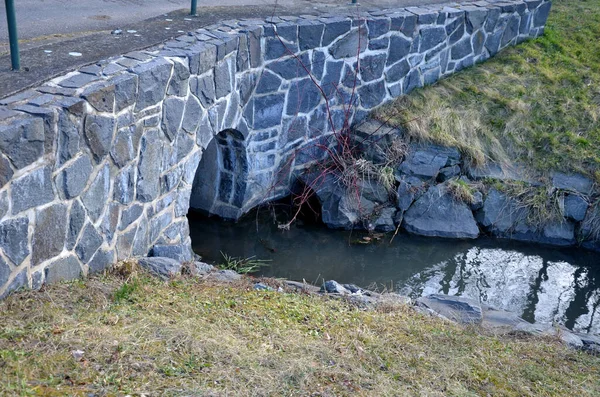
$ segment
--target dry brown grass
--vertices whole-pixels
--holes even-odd
[[[565,395],[594,396],[600,393],[599,358],[568,350],[554,340],[531,338],[518,339],[486,335],[475,329],[465,329],[416,313],[408,307],[397,305],[378,311],[362,311],[344,302],[298,293],[258,292],[246,281],[236,285],[221,285],[183,278],[164,283],[142,275],[129,275],[128,282],[116,275],[52,286],[41,292],[20,292],[0,303],[2,322],[0,326],[0,395],[129,395],[168,396],[199,395],[259,395],[464,396],[475,395],[540,396]],[[84,351],[81,357],[72,355],[75,350]]]

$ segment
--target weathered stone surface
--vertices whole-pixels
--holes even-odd
[[[298,113],[307,113],[314,109],[321,102],[321,93],[317,86],[309,79],[304,79],[292,83],[289,90],[286,111],[286,115],[294,115]]]
[[[215,267],[209,264],[203,262],[195,261],[192,267],[192,271],[194,276],[203,276],[214,271],[217,271]]]
[[[88,144],[97,162],[100,162],[109,152],[112,146],[116,123],[114,117],[99,115],[90,114],[85,119],[84,133]]]
[[[424,179],[433,179],[437,178],[440,169],[450,165],[454,160],[461,157],[455,149],[447,148],[432,145],[422,148],[418,148],[411,152],[404,161],[398,168],[398,172],[411,176],[415,176]]]
[[[241,275],[232,270],[217,270],[219,271],[215,271],[208,274],[208,278],[217,281],[221,282],[228,283],[234,282],[239,280],[243,277]]]
[[[118,112],[135,103],[137,95],[138,76],[130,74],[121,74],[110,80],[115,87],[114,93],[115,97],[115,110]]]
[[[514,16],[510,18],[502,35],[500,46],[502,48],[510,43],[513,39],[517,37],[519,29],[519,18]]]
[[[137,175],[137,199],[143,202],[148,202],[154,200],[160,194],[160,181],[159,176],[162,164],[163,150],[163,144],[160,138],[157,130],[152,130],[143,137],[141,143],[141,152]]]
[[[4,156],[0,154],[0,188],[1,188],[11,180],[14,174],[14,172],[11,167],[10,162]]]
[[[390,39],[390,44],[387,62],[388,66],[393,64],[398,61],[407,56],[410,52],[412,42],[400,36],[392,36]]]
[[[360,101],[363,108],[367,109],[371,109],[381,104],[386,95],[385,88],[385,83],[381,80],[370,84],[362,85],[358,90],[360,97]]]
[[[28,173],[12,182],[11,198],[12,204],[12,213],[17,214],[28,209],[48,203],[54,199],[54,195],[52,187],[52,180],[50,167],[42,167]]]
[[[417,304],[427,307],[445,318],[461,324],[478,324],[482,322],[483,318],[481,305],[475,300],[463,297],[435,294],[417,299]]]
[[[351,26],[351,21],[347,19],[340,18],[336,18],[326,22],[322,39],[322,45],[326,46],[332,43],[336,39],[344,34],[350,30]]]
[[[377,212],[375,218],[368,226],[368,228],[374,230],[384,232],[390,232],[396,230],[395,218],[396,220],[396,208],[390,207],[386,207]]]
[[[330,54],[336,59],[352,57],[356,56],[357,53],[361,53],[365,51],[367,47],[367,30],[363,28],[361,29],[354,29],[333,44],[329,49]]]
[[[451,51],[451,59],[456,60],[461,59],[474,52],[473,50],[470,37],[466,37],[466,38],[458,42],[452,46]]]
[[[403,58],[403,60],[395,64],[388,69],[385,73],[386,81],[391,83],[396,82],[407,75],[410,70],[410,66],[407,60]]]
[[[588,207],[588,203],[582,196],[570,194],[565,196],[564,201],[564,215],[568,218],[575,221],[582,221],[585,217]]]
[[[479,229],[471,211],[465,203],[457,202],[445,189],[445,185],[437,185],[432,187],[408,209],[404,215],[403,226],[408,232],[420,235],[451,238],[477,238],[479,235]]]
[[[285,98],[284,94],[276,94],[260,97],[254,99],[254,121],[253,125],[254,129],[262,129],[276,126],[280,124],[282,115]]]
[[[546,2],[540,6],[535,10],[533,22],[533,26],[535,27],[539,27],[544,26],[548,17],[550,10],[551,6],[551,2]]]
[[[173,74],[170,82],[168,87],[167,94],[172,95],[183,97],[187,96],[189,82],[190,72],[188,66],[182,62],[174,61],[173,64]]]
[[[143,206],[138,204],[134,204],[127,208],[122,211],[121,220],[119,226],[119,230],[123,230],[125,229],[140,217],[143,212]]]
[[[215,88],[215,94],[217,99],[221,98],[229,94],[232,90],[232,73],[229,60],[227,60],[220,63],[216,65],[214,70]]]
[[[66,240],[67,220],[67,208],[66,204],[55,204],[40,210],[36,211],[34,231],[32,241],[32,248],[31,265],[34,266],[58,255],[63,250]]]
[[[56,178],[56,183],[59,193],[62,198],[69,199],[79,196],[82,193],[86,186],[93,168],[91,160],[88,155],[84,154],[68,166],[64,168]]]
[[[8,157],[17,169],[23,168],[39,159],[44,154],[44,143],[45,139],[43,119],[34,117],[23,119],[17,119],[8,124],[4,124],[0,123],[0,151]]]
[[[148,107],[158,104],[165,97],[167,86],[171,74],[172,64],[165,59],[161,58],[156,58],[146,63],[133,67],[132,72],[138,76],[138,84],[137,97],[134,111],[138,112]]]
[[[83,230],[81,237],[78,243],[75,247],[75,251],[81,262],[85,264],[89,262],[89,261],[98,249],[102,244],[103,240],[101,236],[97,230],[93,225],[88,223]]]
[[[298,29],[298,35],[299,47],[301,51],[318,48],[321,44],[321,40],[323,33],[324,29],[324,25],[318,22],[308,21],[307,22],[299,24]]]
[[[526,211],[522,208],[512,199],[495,189],[491,189],[488,194],[484,202],[483,208],[477,214],[477,220],[485,229],[495,235],[502,236],[506,236],[510,234],[517,223],[523,221],[526,217]]]
[[[0,192],[0,219],[4,218],[4,216],[8,213],[9,209],[9,204],[8,192],[5,190]]]
[[[114,111],[115,95],[115,86],[105,83],[101,83],[99,84],[93,85],[84,91],[82,95],[87,101],[90,105],[100,112],[109,112],[109,113]]]
[[[82,196],[82,201],[87,210],[89,216],[93,222],[97,221],[102,213],[108,198],[110,187],[110,167],[107,165],[101,168],[88,189]]]
[[[157,257],[151,257],[147,258],[142,258],[138,259],[138,263],[140,266],[163,280],[167,280],[174,276],[180,274],[182,267],[182,263],[177,260],[169,258]]]
[[[559,172],[552,174],[552,180],[553,186],[557,188],[581,193],[587,195],[591,194],[593,186],[593,182],[588,178],[582,175],[578,174],[572,174],[558,173]]]
[[[29,220],[26,216],[19,218],[7,220],[0,223],[0,248],[9,259],[18,267],[30,253],[28,241],[28,232]]]
[[[446,31],[444,27],[437,26],[435,27],[429,27],[421,29],[420,34],[421,38],[420,49],[421,52],[424,52],[435,47],[441,43],[446,39]]]
[[[550,224],[544,226],[543,231],[543,238],[540,238],[540,242],[552,245],[561,246],[567,246],[574,245],[576,241],[575,238],[575,233],[574,224],[570,222],[554,222]]]
[[[25,269],[16,275],[10,283],[2,294],[0,294],[0,300],[7,296],[11,293],[20,289],[28,286],[27,274],[27,270]]]
[[[260,77],[255,91],[257,94],[261,94],[274,92],[279,90],[279,88],[283,80],[275,74],[267,70],[264,70]]]
[[[89,268],[89,274],[99,273],[100,272],[107,269],[115,263],[114,251],[109,250],[99,249],[93,257],[88,264]]]
[[[168,97],[163,103],[162,129],[171,142],[174,140],[179,130],[183,117],[185,103],[182,99],[175,97]]]
[[[168,258],[176,260],[180,262],[187,262],[193,260],[193,253],[190,246],[184,244],[172,245],[165,245],[159,244],[153,246],[151,255],[154,257],[161,257]]]
[[[10,267],[2,257],[0,257],[0,286],[4,286],[8,280],[11,274],[11,269]]]
[[[344,295],[352,293],[342,285],[336,281],[334,280],[329,280],[324,282],[321,288],[321,292],[332,293],[340,294]]]
[[[48,284],[56,283],[62,281],[78,278],[82,275],[82,271],[80,263],[74,255],[71,255],[64,258],[60,258],[53,261],[45,268],[45,279]]]
[[[360,69],[361,79],[364,81],[371,81],[380,78],[383,72],[385,66],[386,60],[386,54],[380,54],[376,55],[365,56],[361,61],[359,71]]]

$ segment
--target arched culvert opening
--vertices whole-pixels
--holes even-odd
[[[208,215],[215,215],[227,219],[237,219],[244,213],[244,203],[247,189],[248,169],[247,153],[243,135],[238,130],[228,129],[221,132],[210,142],[203,155],[195,175],[190,201],[190,208]]]

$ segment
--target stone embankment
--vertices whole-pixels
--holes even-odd
[[[587,249],[600,250],[600,242],[597,238],[597,229],[600,215],[592,205],[596,197],[594,182],[583,175],[575,174],[553,173],[549,177],[537,179],[530,176],[525,177],[523,170],[513,166],[501,166],[493,163],[477,168],[470,166],[457,149],[430,144],[412,144],[408,143],[404,157],[393,168],[394,183],[392,189],[384,184],[377,175],[349,188],[332,174],[316,187],[315,191],[322,205],[322,219],[331,228],[361,228],[386,232],[396,231],[397,227],[416,235],[449,238],[473,239],[482,235],[561,246],[581,245]],[[387,161],[377,157],[392,140],[402,140],[402,132],[368,120],[355,128],[356,139],[377,142],[381,150],[365,151],[362,158],[376,165]],[[539,194],[538,199],[543,202],[529,203],[514,196],[506,186],[519,187],[522,196]],[[304,180],[310,186],[311,178]],[[535,210],[542,213],[537,218]],[[542,207],[534,208],[533,204],[538,204]]]

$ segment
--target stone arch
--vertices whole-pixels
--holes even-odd
[[[216,135],[208,145],[198,166],[194,179],[190,201],[190,208],[196,210],[228,219],[238,219],[245,210],[245,199],[248,182],[248,173],[249,169],[247,149],[243,134],[235,129],[225,129]]]

